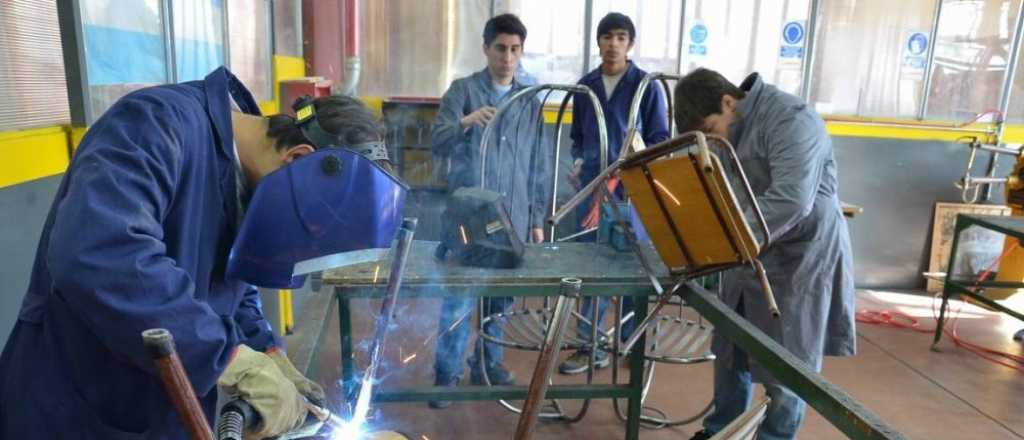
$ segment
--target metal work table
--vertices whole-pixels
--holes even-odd
[[[433,255],[437,242],[415,241],[411,250],[399,298],[457,296],[486,297],[498,296],[539,297],[557,295],[561,279],[570,276],[582,279],[582,296],[647,296],[654,293],[649,279],[634,253],[617,252],[606,245],[591,243],[567,243],[527,245],[523,266],[516,269],[487,269],[467,267],[436,260]],[[354,356],[349,302],[356,298],[379,298],[383,293],[382,285],[386,283],[389,265],[383,262],[352,266],[328,271],[323,274],[323,285],[333,287],[338,304],[341,338],[342,380],[347,388],[354,384]],[[606,398],[625,398],[629,400],[625,438],[637,439],[639,434],[643,377],[643,352],[636,349],[630,356],[629,384],[554,385],[547,389],[546,398],[569,399]],[[377,402],[401,402],[439,400],[519,400],[527,397],[527,386],[461,386],[457,387],[419,387],[404,389],[381,389],[375,397]],[[636,301],[636,319],[643,319],[647,313],[647,301]],[[654,272],[667,275],[667,270],[658,262]],[[651,261],[660,261],[650,248]]]
[[[995,216],[968,214],[959,214],[956,220],[947,271],[947,275],[942,292],[943,298],[939,312],[939,316],[933,341],[932,349],[937,351],[937,346],[943,331],[949,298],[954,295],[960,295],[967,296],[992,308],[1007,314],[1019,320],[1024,321],[1024,315],[1008,308],[976,292],[975,288],[982,290],[986,288],[1024,288],[1024,282],[977,281],[972,279],[955,279],[953,273],[955,266],[960,233],[971,226],[976,226],[1003,234],[1024,241],[1024,217],[1015,216]]]
[[[573,276],[583,279],[582,294],[586,296],[648,296],[654,291],[635,254],[617,252],[605,245],[590,243],[564,243],[527,246],[524,266],[513,270],[470,268],[439,262],[433,258],[434,242],[414,242],[399,298],[454,295],[481,296],[551,296],[556,294],[562,277]],[[686,302],[714,325],[716,331],[736,344],[848,437],[855,439],[905,439],[902,435],[843,391],[827,380],[724,304],[712,293],[690,281],[677,292]],[[376,298],[382,295],[389,265],[381,261],[379,273],[376,264],[355,266],[328,271],[323,274],[323,284],[332,287],[339,306],[342,358],[342,377],[347,388],[353,383],[354,361],[349,301],[355,298]],[[548,399],[625,398],[629,400],[625,438],[637,439],[639,434],[642,390],[644,369],[642,349],[630,352],[629,384],[557,385],[549,387],[545,395]],[[527,386],[461,386],[456,388],[442,387],[420,387],[405,389],[382,389],[374,400],[380,402],[423,401],[436,399],[453,400],[472,400],[525,399]],[[312,324],[305,342],[293,355],[306,365],[315,356],[327,319]],[[653,273],[667,274],[651,248],[644,248],[645,258],[657,265]],[[319,295],[316,306],[318,317],[325,317],[329,295]],[[636,301],[637,320],[641,320],[648,314],[648,301]],[[663,285],[669,284],[666,276],[660,280]],[[641,338],[640,348],[646,344]]]

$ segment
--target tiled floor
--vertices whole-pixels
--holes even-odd
[[[911,439],[1024,439],[1024,374],[986,361],[954,345],[947,336],[941,341],[942,352],[930,352],[931,334],[871,325],[859,325],[859,354],[853,358],[826,358],[823,375]],[[381,405],[374,415],[373,426],[407,432],[417,439],[511,439],[518,416],[491,402],[457,402],[445,410],[431,410],[423,403]],[[392,334],[387,354],[391,369],[381,387],[432,383],[433,342],[440,300],[401,300],[396,332]],[[677,417],[692,415],[705,406],[711,397],[711,364],[689,366],[658,366],[648,404]],[[957,302],[953,307],[962,309],[958,335],[974,342],[1022,355],[1024,345],[1011,341],[1011,334],[1024,325],[1011,318]],[[622,439],[624,425],[615,417],[610,400],[592,401],[585,419],[575,424],[543,422],[538,427],[534,438]],[[921,318],[922,327],[933,327],[931,296],[861,291],[858,300],[858,308],[901,311]],[[333,322],[322,346],[326,351],[320,355],[319,380],[324,383],[336,382],[339,376],[337,322]],[[832,439],[845,437],[814,411],[809,410],[799,437],[805,439]],[[507,362],[522,383],[527,382],[537,353],[507,350]],[[356,329],[361,336],[369,335],[369,321],[376,313],[379,302],[355,302]],[[685,426],[640,432],[643,439],[687,439],[699,426]],[[610,381],[610,368],[596,374],[596,381]],[[559,376],[554,380],[561,383],[579,382],[583,378]],[[564,402],[564,407],[571,413],[581,406],[575,402]]]

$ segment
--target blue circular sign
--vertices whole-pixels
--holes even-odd
[[[783,38],[786,43],[791,45],[795,45],[800,43],[804,37],[804,28],[802,23],[793,21],[795,22],[786,23],[783,29]]]
[[[708,30],[707,26],[701,23],[697,23],[691,28],[690,33],[691,41],[696,44],[701,44],[705,42],[708,36]]]
[[[928,38],[924,33],[916,32],[911,35],[908,39],[907,48],[908,52],[913,55],[920,55],[924,54],[928,46]]]

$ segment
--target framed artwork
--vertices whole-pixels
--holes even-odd
[[[937,202],[935,208],[930,254],[929,271],[947,273],[949,258],[957,214],[1010,215],[1010,208],[1003,205],[992,205],[949,203]],[[960,278],[979,274],[1001,255],[1003,248],[1003,234],[974,226],[962,231],[958,249],[957,266],[952,272],[955,277]],[[942,291],[942,282],[928,278],[926,290],[933,293]]]

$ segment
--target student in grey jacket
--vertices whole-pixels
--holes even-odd
[[[535,84],[534,79],[521,70],[519,63],[527,30],[515,14],[503,14],[489,19],[483,33],[483,48],[488,64],[486,68],[467,77],[454,81],[442,98],[440,110],[432,128],[432,144],[434,155],[450,159],[448,178],[449,192],[464,187],[478,187],[481,183],[481,161],[480,148],[485,127],[495,116],[498,105],[522,89]],[[550,197],[550,165],[552,152],[542,151],[539,141],[540,103],[536,98],[518,100],[502,114],[490,143],[487,155],[485,188],[502,194],[516,234],[524,241],[543,242],[543,226]],[[462,363],[469,334],[469,318],[462,319],[473,309],[475,299],[468,297],[446,297],[442,306],[435,360],[435,384],[439,386],[455,386],[463,375]],[[486,342],[483,346],[488,376],[493,384],[504,385],[515,383],[513,376],[502,364],[503,350],[496,344]],[[483,342],[479,340],[467,362],[471,368],[471,383],[478,384],[483,382],[479,367],[479,345]],[[488,314],[503,312],[511,305],[512,299],[507,297],[488,298],[484,312]],[[447,401],[430,401],[432,408],[445,408],[451,404]],[[500,327],[486,327],[487,334],[501,337]]]
[[[856,350],[852,254],[847,226],[838,197],[837,169],[830,138],[821,117],[801,99],[763,82],[757,73],[751,74],[737,87],[715,71],[700,68],[686,75],[675,88],[675,119],[682,131],[698,130],[727,138],[732,143],[772,235],[772,244],[759,255],[781,310],[781,319],[770,318],[757,278],[751,268],[735,268],[724,273],[720,299],[816,371],[820,371],[823,356],[852,356]],[[714,372],[714,411],[702,421],[705,429],[694,436],[693,440],[708,439],[744,411],[751,402],[752,382],[762,383],[771,399],[765,419],[759,427],[758,440],[794,439],[805,412],[805,403],[757,364],[749,361],[746,353],[716,333],[711,347],[716,356]]]

